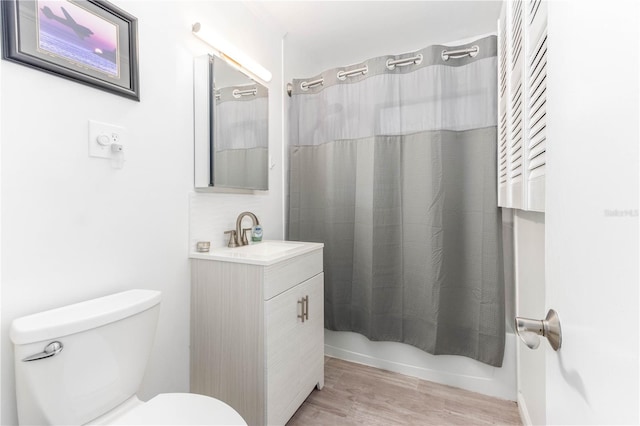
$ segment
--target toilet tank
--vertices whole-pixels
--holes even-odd
[[[141,383],[153,343],[158,316],[161,292],[148,290],[132,290],[16,319],[11,326],[10,335],[14,344],[17,403],[20,425],[44,424],[79,425],[84,424],[104,414],[136,394]],[[56,340],[64,347],[57,355],[29,362],[24,359],[44,351],[45,347]]]

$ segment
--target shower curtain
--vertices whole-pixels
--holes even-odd
[[[252,84],[225,87],[216,89],[215,100],[213,104],[214,140],[214,181],[217,186],[239,188],[265,189],[268,178],[268,92],[266,88],[260,85]],[[237,93],[250,93],[244,96]]]
[[[505,335],[504,296],[501,238],[501,213],[497,206],[496,181],[496,37],[490,36],[461,47],[479,46],[478,56],[444,60],[441,51],[458,47],[431,46],[409,54],[376,58],[345,68],[349,71],[367,67],[366,73],[344,78],[336,68],[313,78],[294,80],[290,110],[290,160],[288,233],[291,240],[324,242],[325,302],[325,327],[332,330],[360,332],[371,340],[405,342],[433,354],[463,355],[497,367],[502,365]],[[418,56],[423,55],[420,63],[403,66],[388,66],[388,61]],[[323,84],[307,84],[322,78]]]

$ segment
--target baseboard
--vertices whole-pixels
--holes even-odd
[[[526,402],[521,392],[517,392],[517,404],[521,419],[523,426],[532,426],[532,423],[527,406],[526,407]]]

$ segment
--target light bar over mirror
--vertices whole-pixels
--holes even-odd
[[[230,42],[210,28],[203,26],[201,23],[197,22],[192,25],[192,33],[198,38],[212,47],[218,52],[220,57],[226,60],[236,66],[245,70],[266,82],[270,82],[272,78],[272,73],[256,62]]]

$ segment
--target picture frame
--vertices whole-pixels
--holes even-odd
[[[2,0],[3,59],[36,69],[140,102],[140,88],[139,84],[137,19],[131,15],[104,0]]]

